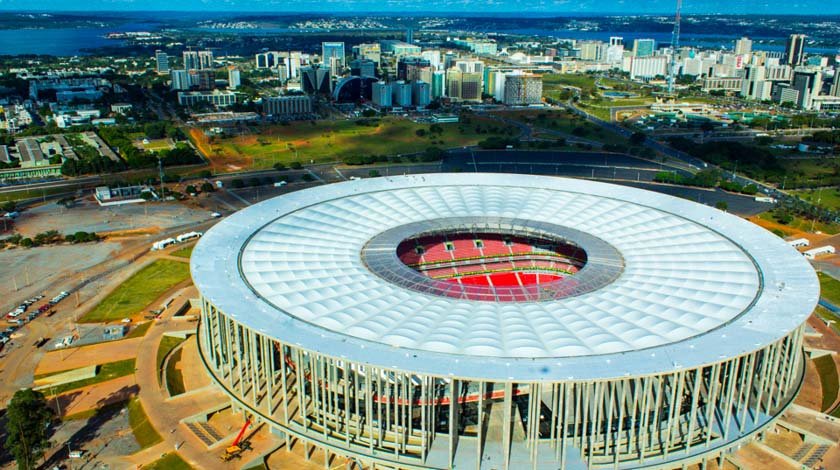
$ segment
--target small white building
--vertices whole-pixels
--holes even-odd
[[[791,247],[797,248],[806,247],[810,245],[810,241],[808,239],[802,238],[801,238],[793,240],[787,241],[788,245],[793,246]]]
[[[810,250],[803,252],[803,255],[808,259],[814,259],[821,255],[834,254],[836,249],[831,245],[825,245],[825,246],[814,248]]]

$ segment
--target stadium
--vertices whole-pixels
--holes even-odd
[[[363,179],[298,191],[256,204],[221,221],[200,240],[192,256],[192,277],[201,294],[200,354],[210,376],[230,397],[235,408],[268,425],[281,440],[302,442],[350,459],[365,468],[446,469],[673,468],[706,462],[760,434],[792,403],[804,378],[803,324],[817,303],[819,290],[816,274],[802,256],[774,235],[735,216],[696,203],[638,189],[583,180],[508,174],[435,174]]]

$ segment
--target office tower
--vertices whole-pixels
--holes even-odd
[[[189,77],[189,82],[192,87],[196,87],[200,90],[213,90],[215,87],[215,70],[192,70],[188,71]]]
[[[458,68],[452,68],[447,73],[447,94],[451,99],[466,101],[481,101],[481,88],[482,73],[463,72]]]
[[[791,34],[786,43],[784,58],[785,59],[785,63],[794,67],[801,65],[804,61],[804,47],[806,36],[803,34]]]
[[[832,84],[830,90],[830,96],[836,96],[840,97],[840,67],[835,66],[834,71],[834,75]]]
[[[431,95],[432,99],[438,99],[444,96],[445,88],[445,72],[441,70],[432,72],[431,91]]]
[[[375,77],[376,64],[374,61],[367,59],[355,59],[350,62],[351,75],[356,76],[360,76]]]
[[[266,114],[277,117],[284,117],[297,116],[311,114],[313,111],[313,100],[311,96],[292,95],[290,96],[277,96],[267,97],[263,99],[263,109]]]
[[[187,70],[170,70],[170,78],[171,82],[170,86],[171,90],[179,90],[177,91],[189,90],[190,86],[190,79],[189,74]]]
[[[813,98],[820,94],[822,87],[822,72],[818,70],[806,71],[794,71],[792,83],[792,87],[799,92],[799,98],[796,104],[803,109],[812,109]]]
[[[322,48],[321,63],[327,66],[332,67],[333,62],[332,59],[337,59],[339,67],[343,68],[345,65],[345,46],[343,42],[322,42]],[[335,72],[333,75],[337,75]]]
[[[328,62],[330,74],[331,76],[335,77],[342,76],[344,67],[342,58],[336,57],[330,57]]]
[[[735,41],[735,49],[734,53],[737,55],[746,55],[752,53],[752,47],[753,41],[747,37],[743,37]]]
[[[165,74],[169,73],[169,60],[168,56],[166,52],[160,50],[156,50],[155,54],[156,64],[156,70],[158,74]]]
[[[305,66],[300,68],[301,81],[303,91],[308,94],[314,94],[318,93],[323,94],[327,94],[331,93],[331,82],[328,69],[323,66],[312,65],[310,66]]]
[[[408,44],[412,44],[413,42],[413,30],[412,28],[408,28],[406,32],[406,41]]]
[[[605,52],[604,45],[601,41],[584,41],[579,44],[580,48],[580,59],[587,61],[598,61],[602,60]]]
[[[230,68],[228,72],[229,89],[234,89],[238,88],[241,84],[241,79],[239,70],[235,68]]]
[[[197,51],[188,50],[183,52],[183,60],[184,70],[198,70],[200,67],[200,63],[199,56]]]
[[[380,40],[381,53],[390,53],[397,57],[409,55],[419,55],[421,52],[421,47],[398,40]]]
[[[633,45],[633,55],[636,57],[648,57],[653,55],[656,47],[654,39],[635,39]]]
[[[384,82],[377,82],[372,85],[372,101],[376,106],[383,107],[392,107],[392,85]]]
[[[531,74],[514,73],[505,75],[504,94],[504,104],[509,105],[523,105],[538,104],[542,102],[542,81],[541,77]]]
[[[381,59],[381,49],[379,43],[366,43],[364,44],[359,44],[352,47],[353,56],[358,59],[365,59],[373,61],[378,65]]]
[[[623,37],[618,37],[612,36],[614,37],[610,37],[609,44],[611,46],[623,46],[624,42]]]
[[[394,82],[391,87],[392,91],[392,105],[398,107],[410,107],[412,103],[412,85],[401,80],[400,81]]]
[[[211,69],[215,68],[213,52],[209,50],[199,51],[198,53],[199,69],[205,70],[207,69]]]
[[[441,54],[439,50],[426,50],[421,52],[421,58],[428,60],[431,67],[435,70],[439,70],[442,64],[441,59]]]
[[[414,106],[421,108],[428,106],[431,101],[431,91],[429,83],[422,81],[415,81],[412,85],[412,98]]]
[[[459,59],[455,61],[454,67],[465,73],[474,73],[483,74],[484,66],[483,61],[476,59]]]
[[[397,80],[411,80],[407,76],[409,67],[420,68],[425,67],[430,68],[431,64],[429,60],[419,57],[401,57],[397,63]]]

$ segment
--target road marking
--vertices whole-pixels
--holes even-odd
[[[251,206],[251,203],[237,194],[233,191],[228,189],[227,193],[231,195],[237,199],[242,202],[247,206]]]
[[[340,171],[337,167],[333,167],[334,171],[339,175],[339,177],[343,179],[343,180],[347,180],[347,179]]]

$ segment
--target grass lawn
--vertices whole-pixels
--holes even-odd
[[[142,449],[150,447],[162,441],[162,437],[154,428],[148,420],[148,418],[138,398],[135,398],[128,402],[127,408],[129,412],[129,423],[136,440]],[[157,468],[171,468],[169,467],[154,467]]]
[[[830,408],[835,401],[840,387],[840,381],[838,378],[837,368],[831,355],[824,355],[813,360],[819,374],[823,392],[821,410],[826,411]]]
[[[167,389],[172,397],[186,392],[181,371],[177,366],[179,365],[183,349],[183,348],[176,350],[170,357],[165,373],[165,380]]]
[[[179,454],[173,452],[167,454],[162,458],[142,467],[143,470],[191,470],[192,468],[188,463],[181,458]]]
[[[189,278],[189,264],[171,260],[156,260],[140,270],[119,286],[94,308],[83,316],[79,322],[87,323],[113,321],[128,317],[137,313],[175,285]]]
[[[172,256],[180,257],[189,259],[193,250],[195,246],[194,243],[193,245],[182,248],[171,253]]]
[[[421,152],[430,147],[448,148],[472,145],[493,135],[518,136],[518,129],[490,119],[467,115],[460,123],[438,124],[443,132],[433,134],[429,132],[430,125],[395,117],[376,118],[365,121],[372,125],[359,125],[357,121],[304,121],[281,125],[255,127],[250,135],[220,138],[216,137],[210,138],[194,129],[189,134],[197,146],[219,172],[251,168],[270,168],[276,163],[299,163],[340,161],[350,157],[377,155],[395,155]]]
[[[152,321],[147,321],[137,325],[123,338],[125,339],[129,339],[143,337],[148,331],[152,324]]]
[[[822,190],[818,189],[800,190],[791,191],[791,193],[796,195],[804,200],[821,207],[833,210],[840,210],[840,191],[836,188],[823,188]]]
[[[162,150],[167,150],[172,149],[173,145],[171,140],[167,138],[157,139],[149,140],[148,144],[140,142],[140,146],[144,149],[148,151],[154,152],[158,152]]]
[[[96,375],[88,379],[80,380],[44,389],[43,391],[50,396],[60,394],[72,390],[100,383],[133,374],[135,369],[135,358],[120,361],[105,363],[98,366]],[[43,377],[57,374],[62,372],[53,373],[44,375],[36,378],[43,378]]]
[[[821,297],[833,304],[840,306],[840,281],[822,272],[817,272],[820,283],[821,293]]]
[[[623,137],[589,122],[577,115],[564,110],[517,110],[495,113],[499,117],[524,123],[536,129],[545,129],[563,133],[571,137],[576,137],[611,144],[627,144],[627,140]],[[534,134],[540,134],[536,130]]]
[[[160,379],[162,369],[164,361],[169,353],[179,345],[185,341],[185,339],[171,336],[163,336],[159,344],[156,359],[157,370],[159,379]]]
[[[792,222],[784,225],[779,223],[775,218],[772,211],[768,211],[755,216],[755,222],[771,231],[778,230],[786,236],[792,236],[800,234],[804,232],[811,232],[813,225],[813,230],[828,234],[835,234],[840,233],[840,225],[825,223],[818,221],[815,223],[812,221],[801,217],[795,216]],[[761,220],[767,223],[762,225]]]

